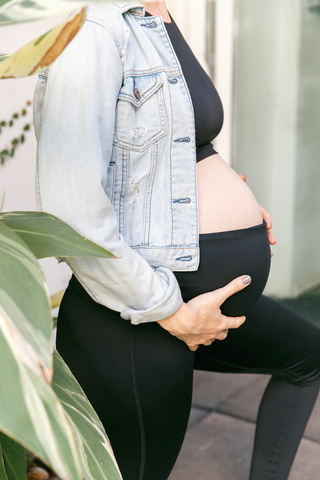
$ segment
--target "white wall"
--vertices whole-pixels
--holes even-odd
[[[233,164],[237,171],[248,174],[248,182],[261,204],[271,211],[277,242],[267,293],[277,296],[294,296],[320,282],[320,261],[319,250],[316,245],[319,232],[320,217],[318,185],[319,162],[317,156],[320,146],[316,123],[320,113],[319,94],[319,60],[318,47],[320,40],[319,15],[307,11],[305,0],[238,0],[236,4],[237,31],[235,49],[234,103],[235,107],[234,122]]]
[[[166,3],[169,11],[201,64],[207,71],[208,68],[206,62],[206,34],[205,30],[206,20],[206,0],[197,0],[196,8],[194,8],[194,0],[167,0]]]
[[[298,109],[298,119],[296,144],[297,152],[297,169],[295,189],[296,193],[295,203],[294,258],[293,276],[295,280],[295,289],[298,291],[306,285],[320,283],[320,250],[319,246],[320,228],[320,135],[320,57],[319,49],[320,43],[320,11],[314,13],[304,7],[302,11],[300,57],[300,75]]]
[[[227,163],[232,164],[232,148],[233,126],[233,79],[234,57],[235,12],[235,0],[215,0],[216,8],[215,25],[211,26],[215,31],[215,75],[214,82],[223,104],[224,114],[224,121],[223,128],[214,143],[216,149]]]

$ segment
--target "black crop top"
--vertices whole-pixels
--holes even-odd
[[[164,23],[174,49],[179,61],[187,84],[189,89],[193,105],[195,118],[197,162],[217,152],[215,151],[211,142],[218,134],[222,128],[223,120],[223,107],[219,96],[210,78],[201,66],[185,40],[173,19],[171,23]],[[145,16],[151,16],[147,11]]]

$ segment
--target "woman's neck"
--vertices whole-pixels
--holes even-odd
[[[143,1],[140,3],[142,3],[146,6],[146,10],[152,15],[158,15],[162,16],[164,22],[171,22],[171,19],[166,6],[166,2],[164,1],[145,2]]]

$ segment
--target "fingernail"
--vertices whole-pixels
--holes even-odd
[[[252,280],[250,276],[244,276],[243,278],[242,276],[242,281],[245,285],[249,285],[250,284]]]

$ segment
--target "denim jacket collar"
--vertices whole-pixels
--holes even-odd
[[[145,5],[144,5],[139,2],[133,1],[119,1],[121,2],[116,2],[115,4],[119,9],[122,15],[123,14],[129,11],[130,11],[130,13],[142,16],[146,15],[145,14]]]

